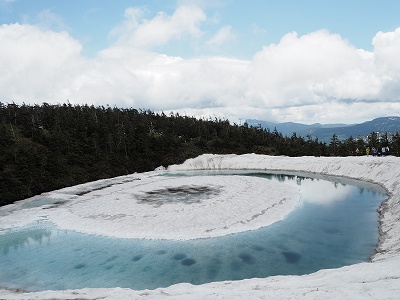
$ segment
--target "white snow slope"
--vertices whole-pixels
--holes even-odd
[[[319,158],[313,157],[275,157],[251,154],[243,155],[215,155],[207,154],[187,161],[183,164],[170,166],[168,170],[219,169],[250,169],[300,171],[347,177],[377,183],[384,187],[388,191],[389,199],[382,204],[380,211],[380,239],[377,252],[369,262],[343,267],[338,269],[322,270],[312,274],[300,276],[276,276],[265,278],[210,283],[196,286],[186,283],[178,284],[165,288],[139,291],[118,288],[110,289],[89,289],[58,291],[46,291],[31,293],[20,291],[4,289],[0,290],[0,299],[400,299],[400,289],[400,158],[392,157],[347,157],[341,158],[323,157]]]

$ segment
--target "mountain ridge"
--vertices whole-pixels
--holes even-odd
[[[356,124],[325,124],[315,123],[310,125],[306,124],[291,122],[277,123],[253,119],[246,120],[247,124],[250,126],[268,129],[271,131],[276,130],[282,133],[283,136],[291,136],[294,132],[298,136],[306,137],[310,135],[313,139],[317,138],[321,141],[329,142],[334,133],[341,141],[350,137],[361,137],[366,136],[372,132],[381,133],[386,132],[391,133],[400,131],[400,116],[390,116],[388,117],[379,117],[372,120]]]

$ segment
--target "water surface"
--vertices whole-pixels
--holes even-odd
[[[383,191],[375,187],[355,182],[345,182],[341,179],[317,179],[306,176],[278,174],[269,174],[257,172],[240,172],[241,175],[256,176],[299,187],[303,196],[301,205],[283,220],[261,229],[214,238],[183,241],[120,239],[90,235],[64,230],[59,230],[49,223],[43,223],[13,231],[6,231],[0,234],[0,285],[34,291],[52,289],[74,289],[90,287],[123,287],[135,289],[151,289],[168,286],[180,282],[199,284],[215,281],[231,280],[278,275],[308,274],[321,269],[335,268],[368,260],[373,253],[378,240],[378,215],[376,211],[379,205],[386,197]],[[188,172],[179,175],[204,175],[204,172]],[[216,176],[223,176],[221,172],[210,172]]]

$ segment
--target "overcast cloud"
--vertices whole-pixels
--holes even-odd
[[[237,38],[232,27],[224,25],[216,35],[205,41],[202,26],[210,17],[199,7],[182,5],[177,8],[173,14],[159,13],[153,18],[147,18],[144,10],[140,8],[130,8],[126,10],[124,20],[108,34],[114,42],[111,46],[99,52],[95,58],[84,58],[82,44],[64,31],[52,31],[43,26],[22,24],[8,24],[0,26],[0,98],[2,102],[31,103],[83,103],[148,109],[167,112],[173,111],[197,116],[226,118],[234,122],[246,118],[256,118],[264,120],[331,123],[335,122],[354,123],[386,115],[397,115],[400,110],[400,27],[392,32],[378,32],[372,39],[373,51],[369,52],[355,47],[339,35],[322,30],[300,36],[295,32],[288,33],[276,44],[265,45],[249,60],[215,56],[211,57],[184,58],[168,56],[155,50],[158,46],[185,40],[199,43],[204,40],[204,47],[218,47]]]

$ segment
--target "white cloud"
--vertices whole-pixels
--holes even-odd
[[[53,99],[61,100],[61,97],[66,97],[71,95],[70,86],[71,79],[86,65],[80,55],[82,48],[80,44],[69,36],[66,32],[60,32],[44,31],[35,26],[28,25],[12,24],[12,25],[0,25],[0,85],[1,89],[0,94],[1,101],[10,101],[14,100],[17,102],[36,100],[48,101]]]
[[[300,37],[294,32],[285,35],[277,45],[270,45],[255,55],[252,64],[252,73],[249,82],[249,96],[252,100],[265,105],[280,106],[289,106],[324,102],[330,99],[375,99],[383,84],[382,80],[373,73],[373,62],[366,54],[361,55],[359,51],[345,41],[338,35],[334,35],[324,31],[318,31]]]
[[[399,51],[400,47],[400,28],[398,28],[392,32],[378,32],[373,39],[372,43],[374,47],[374,51],[377,63],[381,64],[385,71],[396,76],[399,75],[400,69]]]
[[[200,23],[205,21],[206,17],[203,11],[197,7],[193,6],[181,6],[176,9],[173,15],[170,16],[163,12],[159,12],[154,18],[149,20],[144,18],[145,13],[143,9],[135,8],[130,8],[125,11],[125,22],[120,26],[116,28],[112,31],[111,36],[117,36],[119,44],[128,44],[136,48],[149,48],[164,45],[174,40],[179,40],[186,36],[196,38],[201,35],[201,31],[199,27]]]
[[[380,95],[384,100],[399,101],[400,99],[400,61],[399,57],[400,49],[400,27],[395,30],[396,31],[383,33],[379,31],[373,39],[374,53],[375,63],[377,70],[382,78],[385,78],[385,85]]]
[[[125,104],[143,108],[150,108],[156,110],[177,110],[181,108],[197,108],[225,106],[227,102],[235,103],[242,93],[240,82],[244,81],[243,74],[249,63],[225,58],[183,59],[136,49],[129,47],[115,46],[104,51],[98,56],[96,74],[103,74],[102,78],[109,77],[109,81],[98,83],[98,79],[94,84],[99,85],[82,87],[85,92],[85,99],[96,89],[98,94],[97,101],[109,101],[110,98]],[[221,86],[221,78],[225,78],[225,82]],[[230,97],[234,92],[237,97]],[[231,74],[228,79],[227,74]]]
[[[210,46],[214,46],[218,47],[227,42],[232,40],[236,39],[236,38],[235,34],[234,34],[231,26],[224,26],[206,43]]]
[[[338,35],[322,30],[299,36],[295,32],[286,34],[278,43],[265,46],[250,61],[221,57],[203,57],[191,59],[184,59],[150,51],[148,49],[186,36],[195,37],[202,34],[199,25],[206,17],[202,10],[189,7],[179,7],[171,16],[161,13],[152,19],[144,19],[145,11],[138,9],[126,10],[126,22],[115,32],[119,40],[112,46],[98,53],[95,59],[88,60],[81,55],[82,45],[65,32],[56,32],[30,25],[13,24],[0,26],[0,101],[22,103],[63,102],[69,99],[71,103],[105,104],[150,109],[157,111],[177,111],[190,115],[227,118],[238,123],[240,118],[255,118],[267,120],[329,123],[333,122],[354,123],[380,116],[397,114],[400,110],[400,64],[396,54],[400,52],[400,28],[392,32],[377,33],[373,40],[374,50],[370,52],[356,48]]]

